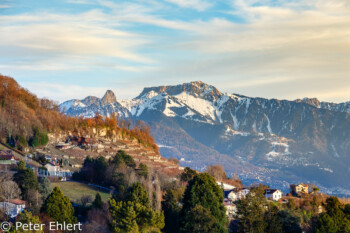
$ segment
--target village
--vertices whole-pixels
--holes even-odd
[[[71,178],[74,171],[78,171],[82,166],[84,160],[88,155],[95,158],[102,155],[108,160],[120,150],[123,150],[131,155],[138,164],[145,163],[153,169],[159,169],[176,175],[180,174],[183,168],[171,162],[152,151],[142,147],[138,143],[134,143],[119,141],[111,141],[104,139],[95,139],[84,137],[71,136],[66,138],[66,140],[49,144],[44,148],[36,149],[34,153],[26,154],[21,158],[17,152],[4,147],[0,151],[0,164],[2,167],[2,171],[9,166],[15,166],[22,158],[26,162],[28,167],[32,168],[38,176],[52,177],[57,181],[64,182]],[[226,207],[226,214],[230,219],[234,219],[237,213],[236,202],[247,196],[251,187],[239,187],[219,181],[216,183],[223,189],[224,199],[223,205]],[[297,185],[290,184],[290,193],[284,195],[280,189],[266,188],[264,192],[267,201],[286,204],[292,198],[301,198],[303,194],[308,194],[314,192],[314,190],[309,191],[309,185],[301,183]],[[14,218],[25,209],[25,201],[18,199],[10,199],[0,203],[0,208],[6,211],[11,218]]]
[[[264,194],[263,194],[268,202],[275,202],[281,204],[286,204],[292,199],[302,199],[306,196],[310,194],[317,194],[318,188],[312,184],[310,185],[302,183],[296,184],[290,184],[290,192],[283,195],[282,191],[278,189],[264,188]],[[232,185],[217,181],[217,184],[221,186],[223,190],[224,194],[224,205],[226,209],[226,214],[229,218],[234,219],[237,214],[236,202],[246,197],[246,195],[250,192],[250,188],[246,187],[238,188]],[[318,213],[322,213],[324,210],[323,206],[319,205],[318,208]],[[314,186],[312,190],[310,190],[310,186]]]

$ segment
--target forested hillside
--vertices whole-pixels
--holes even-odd
[[[0,138],[1,142],[6,143],[11,146],[21,150],[33,147],[44,145],[48,142],[48,133],[63,132],[83,132],[87,134],[91,131],[105,129],[108,135],[119,134],[124,138],[129,139],[135,139],[145,146],[153,148],[158,154],[158,148],[154,140],[150,134],[149,128],[140,121],[134,127],[130,121],[120,120],[113,114],[109,117],[103,117],[98,115],[90,119],[86,119],[67,116],[59,111],[58,103],[48,99],[41,99],[22,87],[11,77],[0,75]]]

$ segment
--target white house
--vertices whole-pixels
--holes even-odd
[[[49,173],[52,172],[54,173],[60,171],[60,166],[55,162],[50,162],[46,164],[45,167]]]
[[[17,217],[18,214],[24,211],[25,207],[25,201],[18,199],[10,199],[10,200],[2,202],[0,202],[0,207],[3,211],[4,213],[8,214],[9,218],[13,218]]]
[[[276,201],[280,200],[282,197],[282,193],[283,195],[282,191],[281,191],[277,189],[266,189],[264,194],[266,198]]]
[[[235,190],[226,190],[228,191],[224,191],[224,198],[225,198],[233,202],[234,202],[238,200],[238,196]]]
[[[249,189],[245,188],[244,189],[237,191],[237,197],[238,199],[242,199],[242,198],[246,197],[246,195],[251,191]]]
[[[235,204],[228,202],[224,202],[224,206],[226,210],[226,216],[231,217],[235,216],[237,212],[237,208]]]

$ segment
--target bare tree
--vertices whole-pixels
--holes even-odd
[[[206,172],[215,178],[215,179],[220,180],[226,179],[226,177],[227,177],[224,169],[222,165],[210,165],[212,166],[208,166],[206,171],[208,171]]]
[[[93,200],[92,196],[88,195],[83,195],[80,199],[80,201],[83,207],[84,207],[88,206],[86,205],[92,202]]]
[[[0,185],[0,196],[5,199],[12,199],[19,198],[21,192],[17,184],[13,181],[3,181]]]

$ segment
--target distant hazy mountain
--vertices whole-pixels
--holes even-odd
[[[114,112],[121,117],[148,122],[157,141],[161,148],[162,155],[168,157],[176,157],[182,160],[182,164],[202,170],[206,165],[218,163],[223,164],[228,172],[239,174],[244,181],[257,182],[263,181],[282,188],[287,188],[289,183],[301,181],[315,183],[328,192],[346,193],[350,191],[350,128],[350,102],[335,104],[306,98],[293,101],[247,97],[242,95],[223,93],[219,91],[214,87],[199,81],[175,86],[165,86],[145,88],[140,95],[131,100],[117,100],[113,92],[109,90],[102,99],[90,96],[82,100],[71,100],[61,104],[61,109],[70,115],[76,116],[91,117],[98,113],[104,115],[109,115]]]

